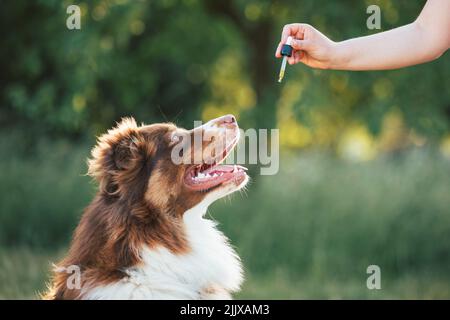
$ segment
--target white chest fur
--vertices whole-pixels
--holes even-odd
[[[116,283],[105,286],[92,288],[86,291],[85,298],[90,299],[219,299],[231,298],[228,293],[238,291],[243,280],[242,266],[239,258],[230,245],[227,238],[216,228],[216,223],[202,217],[207,207],[199,205],[185,212],[184,219],[188,242],[191,249],[188,253],[181,255],[175,255],[165,248],[161,247],[155,249],[143,248],[141,253],[143,262],[141,266],[126,270],[129,276]]]

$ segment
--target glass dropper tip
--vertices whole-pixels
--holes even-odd
[[[282,62],[279,74],[279,78],[278,82],[281,83],[282,79],[284,78],[285,70],[286,66],[287,58],[288,57],[284,56]]]

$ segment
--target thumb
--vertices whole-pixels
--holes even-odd
[[[309,50],[311,47],[311,42],[308,40],[303,40],[293,39],[291,43],[291,46],[296,50]]]

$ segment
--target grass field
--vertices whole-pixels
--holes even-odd
[[[257,176],[249,187],[247,194],[235,194],[231,200],[223,200],[210,207],[209,216],[220,222],[220,227],[229,237],[242,258],[246,269],[247,280],[238,298],[292,299],[296,298],[371,299],[404,298],[450,298],[450,161],[430,150],[412,150],[394,157],[382,157],[366,163],[350,163],[326,154],[311,152],[287,156],[282,160],[280,173],[275,176]],[[0,299],[37,298],[36,293],[44,288],[51,262],[63,254],[82,209],[92,197],[93,186],[83,174],[85,169],[86,148],[74,149],[63,144],[50,153],[45,147],[31,161],[25,156],[2,156],[0,162]],[[382,290],[368,290],[366,286],[366,268],[373,263],[381,267]]]
[[[333,276],[315,277],[307,274],[294,276],[290,274],[290,270],[284,270],[280,268],[265,276],[253,276],[248,273],[242,291],[234,297],[240,299],[373,299],[448,299],[450,295],[448,280],[443,280],[440,275],[405,274],[393,279],[382,279],[382,290],[370,290],[366,289],[365,274],[362,273],[349,281],[337,280]],[[39,293],[45,290],[45,285],[51,263],[63,254],[62,250],[49,252],[19,248],[0,251],[0,299],[39,299]]]

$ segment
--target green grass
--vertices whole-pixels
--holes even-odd
[[[397,278],[389,279],[382,278],[382,290],[368,290],[365,285],[365,279],[357,277],[348,281],[337,280],[332,277],[315,278],[310,275],[295,276],[289,275],[289,270],[278,269],[265,276],[255,276],[248,274],[242,290],[235,298],[240,299],[368,299],[448,299],[450,295],[450,288],[447,281],[443,281],[441,275],[432,275],[422,276],[415,274],[409,274],[401,275]],[[43,251],[26,248],[15,248],[17,249],[0,250],[0,299],[38,299],[40,294],[44,291],[48,276],[48,271],[51,267],[51,263],[63,256],[64,251]]]
[[[39,293],[43,291],[48,280],[49,271],[51,267],[51,264],[58,255],[53,252],[47,252],[36,249],[22,248],[10,248],[6,249],[0,249],[0,299],[35,299],[39,297]]]
[[[209,215],[220,222],[220,227],[231,240],[242,258],[246,269],[247,280],[238,298],[261,298],[274,299],[291,298],[376,299],[399,298],[450,298],[450,171],[450,161],[429,150],[412,150],[396,157],[382,157],[366,163],[349,163],[323,153],[311,152],[284,156],[281,162],[281,172],[275,176],[256,176],[246,195],[233,195],[231,201],[223,200],[211,206]],[[0,283],[0,298],[35,298],[38,291],[44,288],[51,262],[63,253],[83,207],[91,200],[93,188],[88,177],[83,176],[88,148],[59,143],[40,146],[36,154],[3,154],[0,158]],[[368,290],[366,286],[366,267],[372,264],[380,265],[382,275],[382,290]]]
[[[331,277],[319,278],[308,278],[308,274],[300,278],[287,276],[284,270],[280,270],[274,274],[263,277],[250,277],[246,281],[242,291],[236,297],[236,299],[448,299],[450,296],[450,289],[447,283],[443,282],[437,277],[430,276],[426,278],[415,275],[403,275],[394,279],[382,279],[382,288],[379,290],[371,290],[367,289],[365,279],[352,279],[348,281],[336,280]]]
[[[72,230],[77,221],[83,207],[88,204],[89,200],[93,193],[93,185],[85,174],[87,170],[85,163],[89,148],[74,148],[74,146],[63,141],[59,141],[51,144],[43,142],[28,151],[19,152],[12,146],[21,144],[0,144],[1,150],[9,150],[0,156],[0,245],[9,246],[27,246],[44,248],[51,247],[59,247],[69,241]]]

